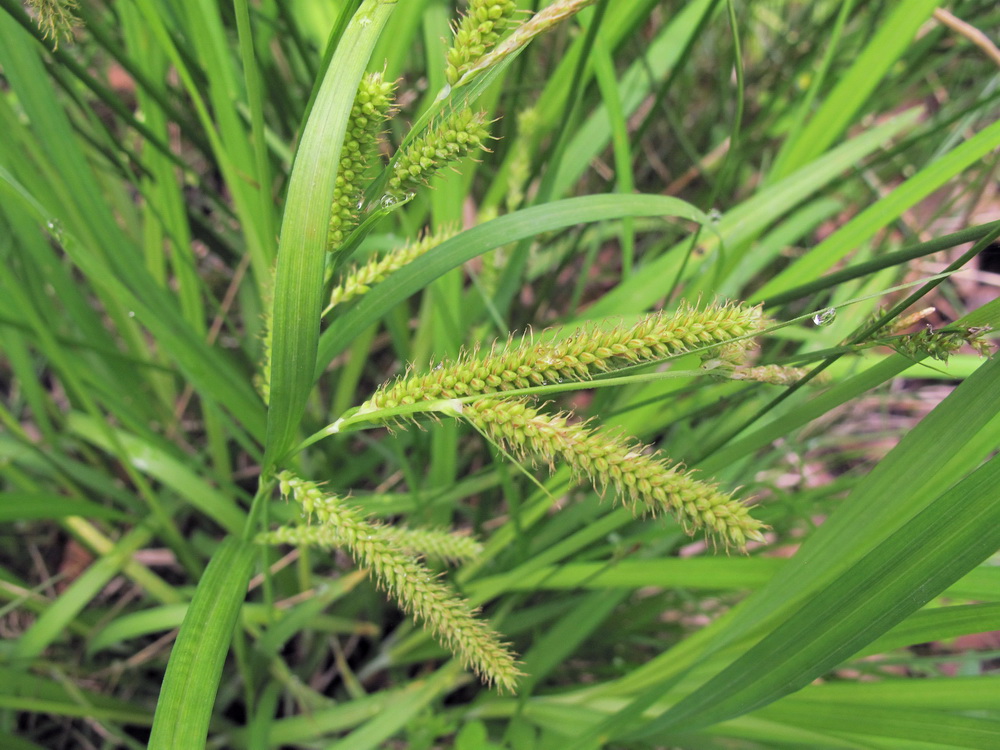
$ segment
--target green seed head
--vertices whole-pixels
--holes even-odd
[[[481,358],[476,350],[462,355],[454,363],[444,364],[423,375],[409,375],[377,391],[365,406],[372,408],[389,408],[400,405],[404,396],[415,401],[499,392],[564,381],[585,381],[597,374],[644,362],[651,362],[698,348],[735,343],[734,339],[752,336],[764,327],[760,308],[741,305],[714,305],[701,309],[686,307],[672,313],[655,313],[633,326],[604,331],[583,327],[568,338],[552,343],[537,344],[528,339],[496,348]]]
[[[508,28],[517,7],[515,0],[470,0],[468,11],[461,18],[455,30],[452,45],[446,54],[446,77],[449,84],[454,85],[461,79],[462,75],[476,64],[486,53],[489,48],[494,46]]]
[[[565,415],[546,414],[521,399],[483,399],[464,404],[462,415],[478,429],[507,450],[533,463],[567,464],[578,477],[589,480],[602,493],[610,486],[620,502],[637,516],[655,516],[664,511],[672,513],[689,534],[701,530],[727,548],[745,549],[746,541],[763,541],[764,525],[751,516],[748,507],[714,485],[697,479],[631,440],[582,424],[569,423]]]
[[[285,526],[258,536],[257,542],[345,549],[397,603],[405,611],[422,620],[438,639],[486,682],[506,691],[513,691],[520,673],[515,660],[497,634],[483,621],[475,617],[471,607],[414,557],[412,553],[427,554],[429,545],[445,558],[459,559],[478,550],[478,546],[453,535],[425,531],[409,532],[369,523],[358,510],[349,507],[342,498],[326,493],[316,484],[284,472],[278,476],[282,494],[293,496],[310,520],[308,524],[296,526]]]
[[[450,115],[435,128],[414,140],[396,157],[388,184],[388,192],[399,199],[427,181],[430,176],[478,149],[486,150],[485,143],[490,137],[485,112],[474,112],[470,107]]]
[[[359,206],[364,194],[364,175],[375,159],[380,129],[391,112],[394,84],[385,81],[381,73],[369,73],[362,80],[351,111],[345,140],[342,149],[327,239],[327,249],[332,252],[339,247],[349,233],[358,224]]]

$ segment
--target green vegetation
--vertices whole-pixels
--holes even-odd
[[[0,1],[0,381],[0,531],[0,748],[511,748],[994,748],[1000,746],[1000,683],[987,667],[997,654],[953,642],[997,628],[1000,594],[1000,398],[996,174],[1000,144],[1000,10],[984,0],[891,3],[662,0],[367,0],[209,3]]]

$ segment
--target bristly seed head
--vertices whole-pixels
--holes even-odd
[[[405,376],[378,391],[360,407],[358,414],[424,402],[491,394],[566,381],[586,381],[595,375],[632,365],[652,362],[699,348],[728,346],[730,354],[742,354],[748,344],[738,340],[750,337],[764,329],[764,319],[760,308],[738,305],[712,305],[702,310],[686,307],[676,312],[652,314],[633,326],[604,331],[586,327],[559,342],[535,344],[531,339],[509,344],[478,359],[476,352],[461,356],[456,363],[441,363],[426,374]],[[748,541],[763,541],[763,525],[750,516],[747,507],[707,482],[701,482],[663,460],[647,454],[639,444],[583,425],[569,423],[565,416],[542,413],[526,399],[483,398],[465,403],[460,415],[509,452],[554,466],[557,461],[567,463],[578,476],[588,477],[600,490],[612,485],[624,504],[639,515],[671,510],[688,532],[701,528],[728,547],[744,549]]]
[[[333,251],[338,248],[358,222],[359,212],[358,207],[363,199],[365,174],[372,163],[381,128],[391,111],[394,84],[384,80],[381,73],[369,73],[362,79],[350,114],[335,185],[331,217],[328,232],[327,250]]]
[[[673,313],[658,313],[648,316],[634,326],[602,331],[592,328],[582,328],[566,339],[550,343],[538,343],[528,340],[507,344],[498,351],[495,347],[481,359],[475,351],[461,355],[456,362],[438,367],[423,375],[408,375],[377,391],[361,409],[388,408],[423,401],[501,392],[566,381],[585,381],[597,374],[632,365],[655,361],[693,349],[722,344],[759,332],[765,326],[760,308],[740,305],[713,305],[702,310],[687,306]]]
[[[654,516],[666,510],[675,515],[687,533],[702,530],[725,547],[745,550],[747,541],[764,541],[763,532],[766,527],[750,515],[748,507],[712,484],[698,480],[680,468],[644,450],[635,442],[586,425],[569,423],[564,415],[552,415],[541,412],[523,399],[498,399],[488,398],[467,403],[463,416],[506,450],[534,462],[542,462],[552,466],[558,462],[567,464],[577,476],[589,478],[600,492],[611,486],[624,506],[637,516]]]
[[[446,77],[449,84],[454,86],[465,72],[481,59],[491,47],[493,47],[507,29],[518,6],[513,0],[470,0],[468,10],[455,27],[452,46],[446,54]]]
[[[372,286],[382,281],[388,276],[457,234],[455,227],[444,227],[431,234],[393,250],[379,258],[375,258],[363,265],[352,269],[332,291],[330,301],[324,313],[370,291]]]
[[[451,114],[435,127],[412,141],[395,159],[388,183],[388,192],[394,196],[402,197],[426,182],[434,174],[446,166],[458,161],[467,155],[480,149],[485,150],[489,134],[485,112],[465,108]]]
[[[478,550],[476,544],[444,542],[440,533],[426,532],[407,534],[367,522],[360,512],[349,507],[342,499],[324,492],[314,483],[302,480],[286,471],[278,476],[282,495],[291,494],[301,506],[310,523],[298,526],[285,526],[257,537],[259,543],[343,548],[347,550],[360,566],[365,567],[379,586],[392,596],[403,610],[424,622],[439,640],[487,683],[496,685],[500,690],[513,691],[520,673],[515,660],[495,632],[484,621],[474,618],[472,608],[409,552],[420,546],[425,546],[419,553],[427,553],[427,546],[435,547],[444,557],[461,558]]]

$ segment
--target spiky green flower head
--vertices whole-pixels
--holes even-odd
[[[480,149],[487,150],[486,143],[489,138],[488,124],[485,112],[465,108],[449,115],[437,126],[415,139],[395,159],[388,185],[388,193],[400,199],[421,185],[425,184],[431,176],[445,167]]]
[[[364,174],[375,161],[378,141],[383,124],[389,117],[393,101],[394,84],[386,81],[381,73],[370,73],[363,77],[350,114],[334,191],[333,206],[328,232],[327,249],[332,251],[338,248],[351,230],[357,225],[365,187]]]
[[[892,342],[898,352],[913,359],[924,356],[928,356],[946,363],[951,355],[957,352],[963,344],[968,344],[983,357],[989,356],[991,350],[990,345],[985,336],[990,330],[989,328],[971,327],[957,330],[927,328],[916,333],[902,336]]]
[[[507,29],[518,6],[513,0],[470,0],[468,9],[455,28],[452,46],[446,54],[447,65],[446,77],[449,84],[454,85],[461,79],[462,75],[484,56],[489,48],[493,47]]]
[[[476,351],[465,353],[453,363],[443,364],[426,374],[404,376],[388,386],[379,389],[361,408],[362,412],[431,400],[454,398],[512,390],[567,381],[585,381],[597,374],[633,365],[656,361],[694,349],[719,345],[752,336],[763,329],[764,320],[760,307],[725,304],[700,309],[686,306],[674,312],[649,315],[633,326],[604,331],[586,326],[560,342],[536,344],[529,340],[511,343],[500,349],[495,348],[482,358]]]
[[[77,15],[78,4],[77,0],[28,0],[28,6],[36,13],[38,27],[42,32],[44,38],[53,41],[53,49],[58,49],[59,41],[64,40],[68,41],[72,39],[74,29],[80,26],[81,22]]]
[[[793,385],[804,379],[810,373],[806,368],[775,365],[738,367],[729,372],[728,377],[734,380],[750,380],[775,385]],[[825,373],[820,373],[818,382],[825,382]]]
[[[332,291],[330,301],[324,313],[325,314],[335,307],[346,303],[368,292],[374,284],[381,282],[388,276],[457,234],[457,229],[446,226],[420,239],[393,250],[381,257],[373,259],[362,266],[353,268]]]
[[[589,479],[601,492],[611,486],[620,502],[636,516],[655,515],[665,511],[673,513],[688,534],[701,529],[725,547],[745,550],[747,541],[763,541],[764,525],[750,515],[748,507],[712,484],[703,482],[650,452],[632,440],[578,423],[570,423],[565,416],[544,413],[523,399],[484,398],[463,405],[461,415],[492,440],[507,450],[534,463],[567,464],[579,478]]]
[[[343,499],[325,492],[316,484],[284,472],[278,476],[282,494],[293,496],[310,520],[308,525],[285,526],[256,537],[259,543],[345,549],[397,603],[402,610],[423,621],[440,641],[488,684],[496,685],[501,691],[513,691],[520,673],[514,658],[494,631],[483,621],[476,618],[470,605],[439,580],[437,576],[406,551],[416,540],[412,537],[402,540],[384,527],[367,522],[360,512],[349,507]]]

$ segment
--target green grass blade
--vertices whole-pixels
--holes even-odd
[[[117,447],[124,451],[123,459],[127,460],[138,470],[156,479],[182,496],[192,505],[232,534],[241,534],[247,518],[236,504],[233,497],[217,490],[191,469],[184,461],[154,445],[124,431],[116,430],[110,433],[117,445],[113,445],[108,435],[101,431],[93,420],[81,414],[70,414],[68,425],[69,431],[109,452]]]
[[[82,516],[120,521],[126,520],[125,514],[90,501],[69,498],[51,493],[34,493],[2,492],[0,496],[0,523],[31,519],[53,519],[68,516]]]
[[[890,631],[870,644],[857,655],[858,658],[872,654],[882,653],[899,647],[950,639],[961,635],[988,632],[1000,621],[1000,602],[939,607],[918,612]]]
[[[808,166],[769,186],[725,213],[715,227],[718,237],[708,234],[703,241],[704,251],[710,255],[718,250],[719,245],[730,248],[748,240],[843,174],[915,122],[919,112],[912,110],[900,114],[891,120],[860,135],[835,149]],[[624,281],[589,309],[593,317],[639,311],[648,307],[664,295],[662,278],[673,278],[680,263],[676,252],[667,252],[641,268],[641,272]]]
[[[628,217],[677,217],[701,223],[706,221],[704,214],[688,203],[672,197],[644,195],[595,195],[568,199],[526,209],[504,216],[461,233],[393,274],[375,287],[329,329],[324,332],[319,345],[317,378],[333,358],[346,349],[353,339],[397,304],[448,271],[492,249],[546,232],[554,231],[578,224],[613,220]]]
[[[229,644],[244,597],[257,550],[254,546],[235,537],[229,537],[224,541],[208,566],[195,594],[171,654],[157,706],[148,750],[169,750],[204,747],[218,687]]]
[[[816,278],[891,222],[959,174],[983,158],[1000,145],[1000,122],[995,122],[925,168],[885,197],[872,205],[769,282],[753,298],[759,300],[784,292],[806,279]]]
[[[780,157],[780,175],[788,174],[807,165],[826,150],[842,134],[877,88],[885,74],[908,49],[915,35],[939,4],[933,0],[912,0],[896,5],[889,16],[881,23],[863,51],[856,57],[849,71],[840,77],[837,85],[805,127],[799,132],[797,137],[786,145]]]
[[[412,681],[407,689],[395,695],[392,703],[388,705],[375,717],[369,720],[341,741],[329,746],[329,750],[370,750],[380,747],[384,747],[383,743],[401,729],[432,701],[453,688],[460,673],[460,667],[455,660],[436,670],[428,679]]]
[[[348,26],[332,59],[304,130],[290,180],[282,224],[276,273],[272,324],[273,338],[270,406],[263,469],[266,474],[292,444],[313,382],[322,305],[323,267],[335,180],[348,119],[357,89],[379,34],[396,4],[382,0],[366,0]]]
[[[804,685],[872,641],[992,554],[1000,543],[1000,508],[990,490],[1000,476],[1000,460],[994,459],[953,487],[947,488],[984,458],[981,454],[963,455],[962,448],[977,432],[991,424],[1000,407],[996,395],[1000,381],[1000,359],[994,358],[964,383],[905,439],[802,550],[793,563],[746,607],[739,622],[743,632],[761,617],[780,622],[761,641],[650,727],[704,725],[751,710]]]
[[[1000,721],[989,719],[955,715],[929,708],[913,709],[892,708],[884,705],[828,704],[811,703],[806,705],[777,705],[759,713],[762,717],[812,730],[842,733],[859,738],[878,737],[933,743],[944,747],[971,748],[982,750],[994,750],[1000,743]]]
[[[30,660],[39,657],[46,648],[66,633],[69,623],[97,596],[131,559],[133,554],[149,541],[151,535],[145,527],[138,526],[117,542],[114,549],[90,566],[83,575],[79,576],[65,592],[57,598],[39,618],[19,638],[12,652],[13,659]]]

